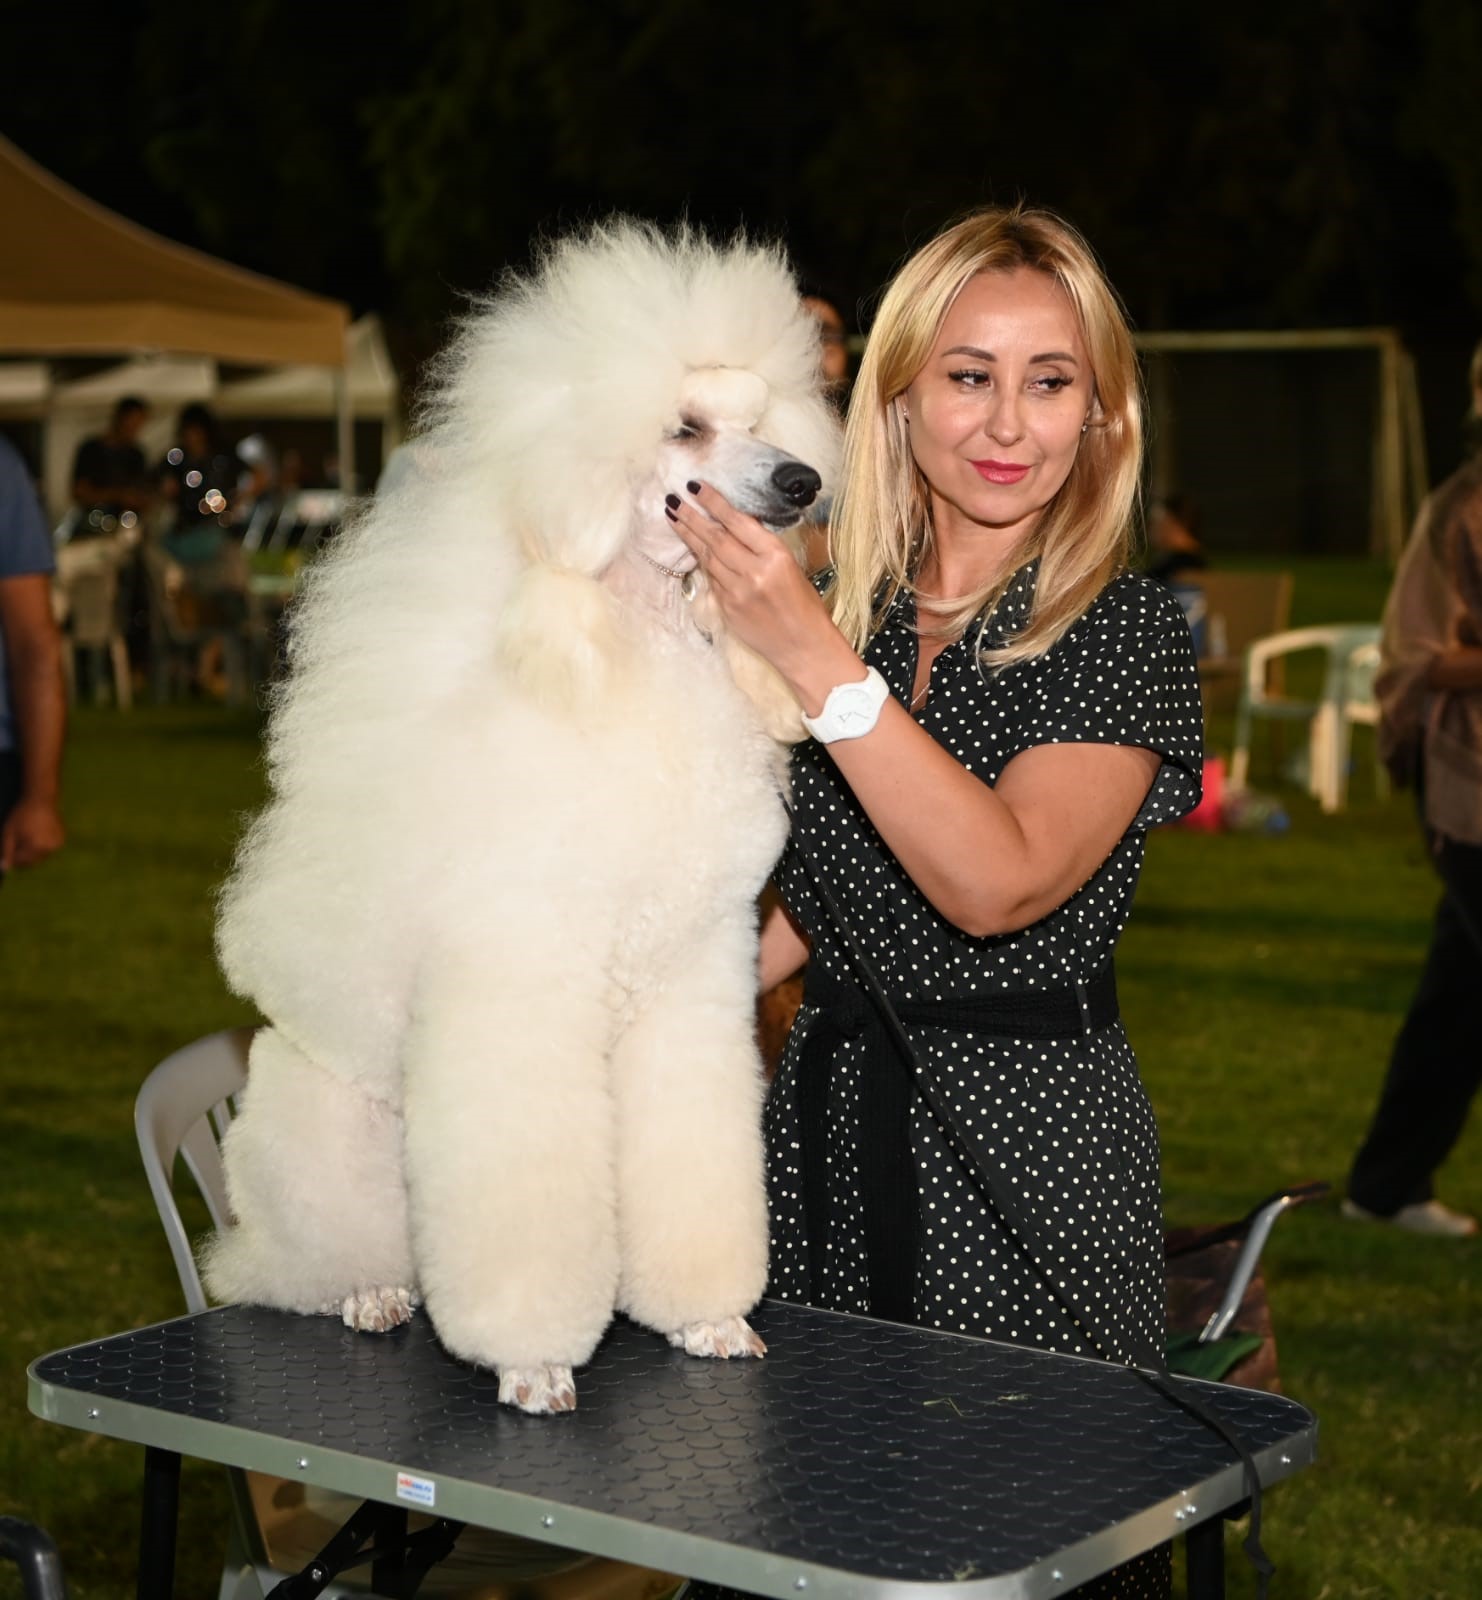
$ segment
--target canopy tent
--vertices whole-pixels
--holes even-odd
[[[302,362],[276,367],[222,384],[215,394],[213,405],[221,416],[266,417],[333,417],[337,404],[335,373],[324,367]],[[372,313],[351,324],[346,335],[348,389],[352,411],[356,417],[389,419],[397,413],[401,384],[389,354],[379,318]]]
[[[211,401],[218,414],[224,418],[279,419],[323,419],[336,417],[341,400],[340,387],[333,372],[311,364],[295,362],[221,384]],[[381,422],[381,460],[383,465],[402,438],[401,383],[389,353],[379,318],[372,313],[354,322],[347,331],[347,365],[343,376],[352,418]]]
[[[342,303],[310,294],[171,242],[105,209],[52,176],[0,136],[0,213],[7,223],[0,241],[0,355],[127,355],[165,351],[248,365],[310,364],[345,371],[348,311]],[[345,481],[353,481],[353,429],[348,387],[341,378],[336,408]]]
[[[46,408],[51,393],[52,381],[50,366],[43,362],[7,362],[0,365],[0,418],[28,418],[40,415]]]
[[[0,363],[0,416],[40,420],[43,491],[50,512],[59,519],[70,502],[71,470],[80,440],[104,430],[115,401],[129,394],[146,400],[154,411],[141,442],[147,457],[158,458],[172,441],[175,413],[193,400],[206,403],[224,420],[247,419],[258,425],[289,419],[336,420],[343,402],[353,419],[380,422],[382,463],[401,439],[400,382],[390,358],[378,318],[369,315],[348,327],[346,338],[349,366],[342,372],[309,363],[294,363],[223,381],[217,362],[198,356],[168,355],[136,356],[84,377],[68,380],[42,363]]]

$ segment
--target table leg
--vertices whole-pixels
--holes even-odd
[[[1208,1519],[1189,1530],[1185,1538],[1188,1600],[1226,1600],[1223,1539],[1224,1518],[1217,1516]]]
[[[180,1466],[181,1459],[178,1453],[147,1445],[145,1454],[137,1596],[139,1600],[172,1600],[174,1579]]]
[[[380,1510],[379,1521],[375,1536],[377,1546],[382,1548],[383,1553],[372,1565],[372,1587],[387,1593],[394,1593],[397,1581],[405,1573],[408,1520],[406,1511],[400,1507],[383,1506]]]

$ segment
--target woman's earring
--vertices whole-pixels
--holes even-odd
[[[1083,421],[1080,431],[1083,436],[1088,431],[1089,423],[1088,421]]]

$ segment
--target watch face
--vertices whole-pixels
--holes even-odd
[[[846,694],[841,694],[832,709],[832,720],[843,729],[848,730],[873,720],[875,712],[873,699],[865,685],[848,685]]]

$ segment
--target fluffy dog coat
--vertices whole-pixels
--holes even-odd
[[[819,393],[817,332],[778,253],[619,223],[554,247],[531,278],[512,278],[471,316],[442,366],[406,481],[382,495],[310,573],[294,619],[290,669],[268,731],[271,800],[249,829],[222,901],[217,946],[229,983],[263,1010],[241,1112],[224,1145],[234,1224],[205,1253],[214,1294],[385,1326],[420,1295],[448,1348],[504,1372],[583,1363],[617,1308],[665,1334],[742,1315],[763,1292],[767,1265],[758,1063],[752,1035],[756,895],[785,837],[779,744],[796,709],[755,657],[720,637],[702,591],[690,606],[661,565],[688,564],[662,513],[664,492],[703,475],[705,445],[809,463],[829,479],[837,456],[837,425]]]

